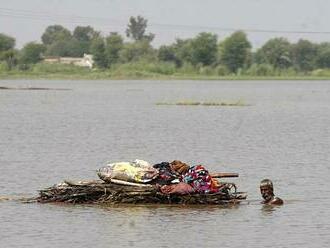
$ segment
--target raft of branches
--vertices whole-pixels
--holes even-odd
[[[111,182],[98,181],[73,182],[67,181],[39,191],[39,195],[36,200],[41,203],[59,202],[77,204],[116,204],[120,203],[143,204],[216,204],[225,204],[238,203],[247,197],[246,193],[236,192],[236,187],[233,183],[224,184],[219,192],[211,194],[196,194],[198,193],[184,195],[164,194],[159,191],[155,185],[147,185],[143,184],[139,185],[122,185]]]

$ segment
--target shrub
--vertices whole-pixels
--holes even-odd
[[[325,77],[329,77],[330,75],[330,69],[317,69],[311,72],[312,77],[313,76]]]
[[[56,63],[52,64],[42,63],[38,63],[32,67],[32,71],[35,73],[62,73],[66,74],[77,73],[77,74],[86,72],[90,72],[90,69],[77,66],[69,64],[60,64]]]
[[[163,62],[153,63],[145,61],[137,61],[139,62],[134,62],[122,64],[117,64],[112,67],[111,70],[117,74],[119,73],[127,75],[128,73],[135,72],[139,72],[143,74],[146,73],[162,74],[167,75],[171,75],[175,73],[176,69],[176,67],[174,63],[167,62]]]
[[[274,68],[272,65],[268,64],[252,64],[245,72],[244,74],[251,76],[275,76],[276,73]]]
[[[198,74],[198,70],[193,65],[189,63],[185,63],[179,68],[178,72],[184,74],[190,74],[194,75]]]
[[[297,76],[297,72],[296,71],[293,67],[288,67],[290,68],[280,70],[280,76]]]
[[[223,65],[218,65],[215,69],[217,75],[220,76],[225,76],[230,74],[230,73],[227,67]]]
[[[7,72],[9,70],[8,66],[6,62],[0,62],[0,72]]]
[[[206,75],[206,76],[210,76],[215,74],[215,70],[210,66],[202,66],[204,67],[200,67],[199,70],[199,74]]]

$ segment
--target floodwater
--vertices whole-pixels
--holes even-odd
[[[44,87],[70,90],[0,90],[0,200],[0,247],[187,247],[330,247],[330,81],[272,81],[266,82],[258,81],[161,81],[0,81],[1,87]],[[223,208],[215,206],[117,206],[113,207],[73,206],[46,204],[26,204],[13,200],[4,200],[5,196],[12,199],[37,195],[37,190],[68,179],[76,180],[97,178],[95,170],[109,161],[131,160],[136,158],[143,159],[153,163],[178,159],[193,165],[202,163],[211,171],[240,173],[239,179],[227,179],[236,183],[241,191],[247,191],[249,201],[239,206]],[[265,177],[273,180],[276,194],[283,198],[286,204],[280,207],[268,208],[260,205],[259,182]],[[204,101],[236,101],[240,99],[249,106],[234,107],[157,105],[158,102],[175,102],[183,100]]]

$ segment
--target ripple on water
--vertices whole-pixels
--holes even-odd
[[[330,118],[330,99],[327,93],[330,89],[328,82],[234,82],[177,81],[165,82],[123,81],[117,82],[28,81],[31,87],[73,89],[69,91],[0,91],[0,195],[6,198],[35,195],[38,189],[43,188],[66,179],[96,179],[95,170],[107,161],[118,161],[138,158],[153,162],[181,159],[191,164],[203,163],[212,171],[240,172],[240,178],[234,179],[243,191],[248,191],[250,202],[230,208],[212,207],[168,207],[164,206],[106,207],[23,204],[16,201],[0,200],[0,241],[10,247],[164,247],[198,247],[264,247],[270,244],[280,247],[326,247],[330,242],[329,210],[330,180],[329,182]],[[262,178],[271,178],[275,186],[275,193],[285,200],[285,206],[272,208],[260,206],[259,183]],[[156,102],[176,102],[184,99],[195,101],[227,101],[243,99],[250,107],[156,106]],[[20,87],[28,84],[21,81],[1,82],[2,86]]]

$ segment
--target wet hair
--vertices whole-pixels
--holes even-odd
[[[260,183],[260,187],[269,187],[273,188],[273,184],[271,180],[269,179],[263,179]]]

